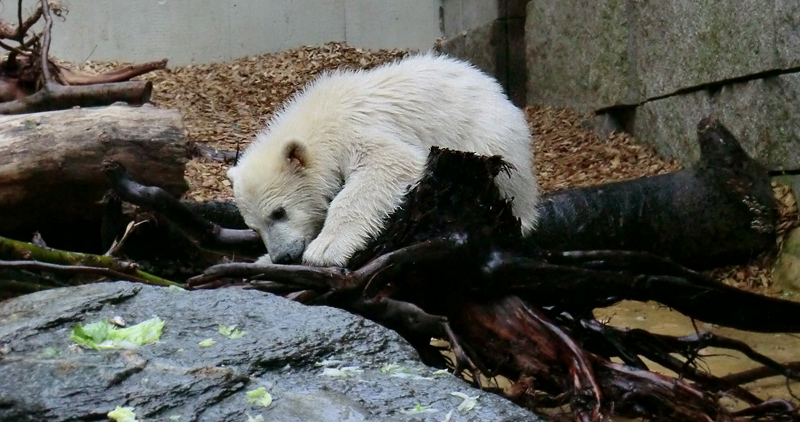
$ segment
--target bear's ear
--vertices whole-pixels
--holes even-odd
[[[306,168],[307,164],[307,153],[306,148],[302,145],[296,140],[291,140],[286,146],[284,150],[284,155],[292,167],[300,169]]]

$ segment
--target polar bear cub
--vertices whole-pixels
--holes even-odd
[[[421,179],[429,150],[433,146],[488,155],[499,155],[514,168],[509,175],[502,173],[495,179],[502,194],[513,199],[512,210],[521,221],[523,234],[528,234],[535,226],[538,215],[539,188],[533,168],[532,139],[524,113],[509,101],[498,82],[468,63],[429,53],[409,57],[368,70],[340,70],[323,75],[295,95],[278,111],[228,172],[237,205],[247,225],[259,233],[269,253],[258,262],[293,263],[302,262],[316,266],[345,265],[351,256],[381,232],[386,217],[399,206],[406,192]]]

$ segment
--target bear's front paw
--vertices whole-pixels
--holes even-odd
[[[354,252],[356,251],[358,245],[350,245],[341,236],[331,237],[319,236],[309,244],[303,255],[303,261],[306,265],[317,266],[345,266]]]

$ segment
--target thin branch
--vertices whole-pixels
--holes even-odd
[[[0,270],[5,269],[10,269],[34,271],[47,271],[72,275],[98,275],[118,280],[122,280],[153,285],[165,285],[153,281],[107,268],[70,265],[64,265],[54,264],[32,260],[28,261],[8,261],[0,260]]]
[[[103,170],[113,189],[119,196],[123,200],[141,207],[155,211],[162,215],[190,240],[202,249],[212,252],[235,253],[239,256],[250,257],[258,257],[266,252],[263,242],[256,232],[252,230],[242,230],[226,229],[195,214],[176,198],[160,188],[141,185],[130,177],[122,164],[112,160],[103,163]],[[137,82],[123,82],[117,84],[132,83]]]
[[[18,19],[17,36],[17,40],[21,46],[24,42],[24,40],[26,31],[23,31],[22,5],[23,0],[18,0],[18,9],[17,13]]]
[[[40,0],[42,12],[42,15],[45,21],[45,26],[43,30],[43,39],[41,51],[41,58],[42,74],[45,82],[43,89],[49,89],[51,84],[55,84],[55,82],[50,71],[49,53],[51,40],[51,32],[53,24],[48,0]]]
[[[782,368],[778,369],[773,366],[760,366],[762,367],[755,368],[737,373],[727,375],[720,378],[733,384],[740,385],[745,384],[773,376],[782,375],[784,371]],[[791,370],[800,372],[800,361],[795,361],[782,364],[787,368]]]
[[[0,257],[5,259],[18,260],[22,262],[36,262],[52,264],[63,267],[75,267],[102,268],[115,272],[112,274],[127,274],[125,279],[133,281],[131,277],[149,284],[165,286],[174,285],[180,286],[180,284],[156,276],[140,270],[136,265],[106,256],[65,251],[56,249],[39,247],[31,243],[23,242],[3,237],[0,237]]]

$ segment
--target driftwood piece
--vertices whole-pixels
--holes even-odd
[[[128,82],[110,83],[91,85],[65,86],[55,83],[48,84],[40,90],[33,94],[17,100],[0,103],[0,114],[7,115],[23,114],[66,109],[74,107],[91,107],[104,106],[119,102],[123,102],[133,105],[140,105],[149,101],[152,90],[152,81],[129,81]]]
[[[103,160],[110,158],[125,164],[132,174],[144,183],[160,186],[172,195],[181,196],[188,188],[183,176],[187,159],[183,126],[179,112],[149,106],[135,107],[114,105],[109,107],[92,109],[74,109],[26,115],[0,117],[0,186],[0,234],[22,229],[33,231],[39,226],[100,219],[102,212],[100,201],[109,185],[101,170]]]
[[[0,114],[21,114],[66,109],[77,106],[82,107],[106,106],[120,101],[139,106],[149,101],[152,90],[152,83],[148,81],[128,81],[133,77],[166,67],[166,60],[129,66],[100,75],[91,75],[54,64],[49,57],[54,15],[63,17],[67,10],[60,3],[40,0],[37,9],[24,22],[22,16],[22,2],[18,2],[18,23],[13,23],[0,19],[0,47],[10,52],[0,64]],[[45,21],[41,32],[29,36],[28,32],[40,18]],[[3,39],[15,41],[17,46],[6,44]]]
[[[107,160],[103,165],[103,171],[110,182],[111,186],[121,199],[160,213],[197,246],[210,251],[217,251],[222,250],[246,257],[258,256],[266,250],[259,236],[252,230],[246,230],[226,229],[200,216],[168,192],[157,187],[145,186],[133,180],[122,163],[115,160]]]
[[[644,251],[667,257],[695,269],[705,269],[742,262],[762,251],[774,246],[777,214],[767,170],[745,153],[731,133],[715,119],[707,118],[698,123],[697,132],[701,153],[700,161],[691,167],[675,173],[583,188],[560,191],[546,197],[542,205],[542,222],[534,237],[543,248],[559,250],[586,250],[607,249]]]

